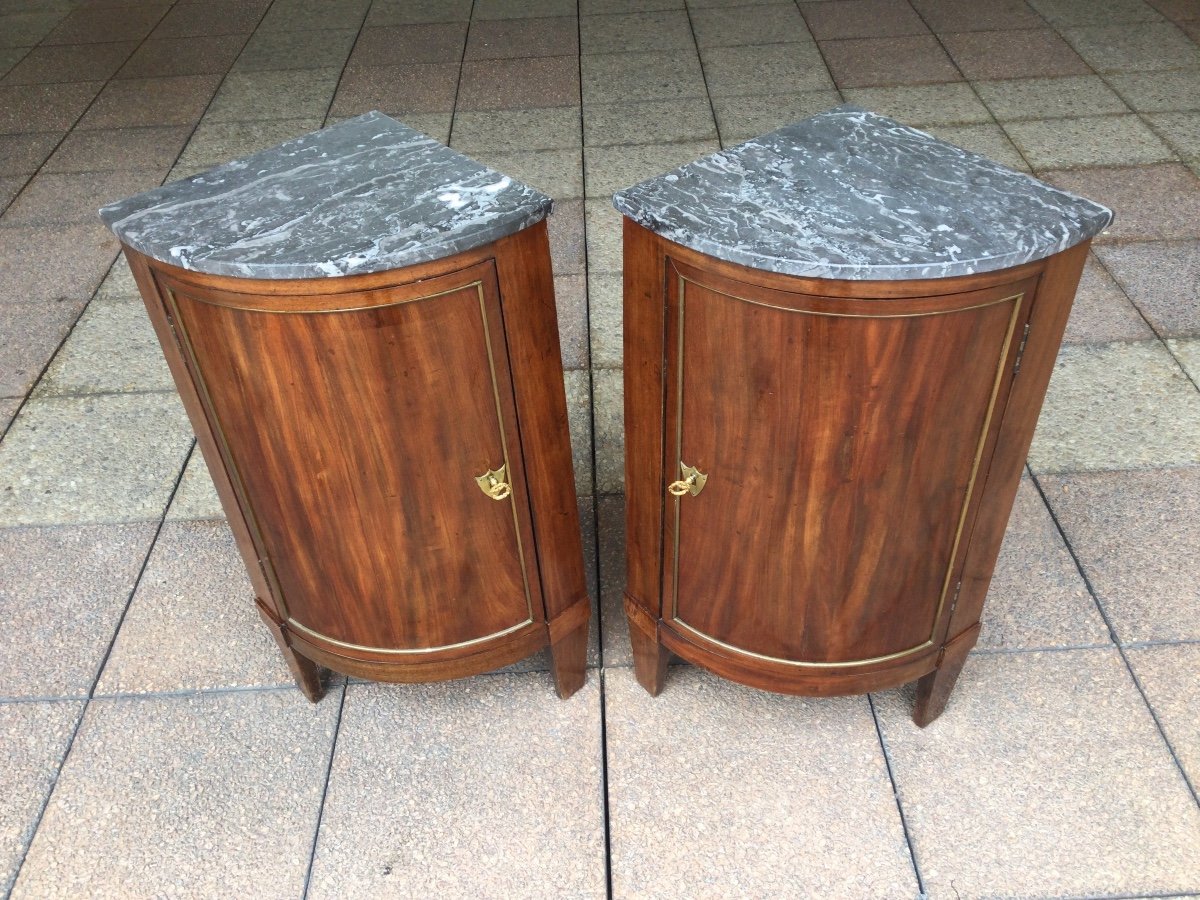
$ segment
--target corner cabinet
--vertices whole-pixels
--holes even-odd
[[[1091,237],[1111,219],[1109,211],[875,114],[844,106],[676,169],[617,194],[613,202],[624,215],[624,311],[627,532],[626,606],[638,680],[653,695],[663,689],[670,653],[741,683],[787,693],[826,695],[860,693],[918,681],[915,721],[924,726],[940,714],[980,629],[981,611]]]
[[[566,698],[583,684],[589,617],[546,224],[549,200],[376,113],[279,147],[264,159],[165,187],[110,213],[189,415],[257,594],[257,606],[305,693],[314,700],[322,694],[319,667],[370,679],[405,682],[453,678],[493,670],[549,646],[557,689]],[[380,249],[399,230],[417,228],[433,247],[405,238],[389,258]],[[168,261],[179,246],[203,246],[210,257],[184,266]],[[378,199],[381,221],[372,223],[359,207],[391,183],[394,195]],[[449,253],[435,245],[449,232],[463,249]],[[295,198],[300,209],[272,207],[279,197]],[[471,217],[469,190],[474,183],[482,196]],[[245,234],[246,222],[261,223],[263,234]],[[160,247],[149,237],[146,222],[154,220]],[[452,204],[444,201],[447,183],[457,185]],[[338,274],[367,260],[367,271]],[[336,250],[312,254],[321,240]],[[285,277],[316,268],[318,277]]]

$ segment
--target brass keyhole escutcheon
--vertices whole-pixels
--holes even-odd
[[[689,494],[696,497],[703,489],[708,476],[696,468],[688,466],[681,461],[680,466],[683,478],[668,485],[667,491],[674,496],[679,497]]]
[[[490,470],[483,475],[476,476],[475,479],[482,492],[491,498],[498,501],[506,499],[511,493],[511,485],[507,482],[506,471],[506,465],[502,465],[498,470]]]

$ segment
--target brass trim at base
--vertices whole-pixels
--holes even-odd
[[[363,645],[342,641],[311,629],[289,618],[286,623],[286,627],[297,632],[306,637],[328,645],[356,651],[392,655],[426,655],[439,652],[454,650],[476,645],[504,637],[536,623],[534,619],[529,618],[517,624],[490,634],[457,643],[426,648],[388,648]]]

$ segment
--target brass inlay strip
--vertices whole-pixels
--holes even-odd
[[[1005,370],[1007,358],[1024,296],[1024,292],[970,306],[919,313],[873,315],[847,314],[802,310],[760,302],[727,293],[691,280],[675,269],[678,279],[678,303],[676,459],[682,466],[682,448],[684,365],[684,333],[685,285],[691,283],[702,289],[730,299],[789,313],[849,318],[912,318],[951,314],[983,308],[1015,300],[999,356],[996,372],[960,513],[942,589],[939,596],[930,637],[918,645],[889,654],[865,659],[834,662],[799,661],[766,655],[728,644],[688,624],[678,616],[678,584],[680,529],[680,497],[675,497],[675,516],[671,610],[671,622],[683,628],[706,641],[736,653],[775,663],[808,668],[830,668],[858,666],[894,660],[924,651],[935,643],[946,598],[952,578],[971,500]]]
[[[274,568],[242,479],[189,335],[179,309],[174,289],[161,284],[169,302],[173,328],[190,362],[197,388],[207,413],[233,487],[241,499],[242,511],[265,569],[274,576]],[[280,612],[291,628],[343,647],[383,653],[425,653],[465,646],[507,634],[531,624],[534,620],[532,600],[518,513],[514,502],[511,506],[527,613],[525,620],[496,633],[456,644],[424,650],[399,650],[371,647],[339,641],[307,628],[294,620],[287,608],[283,590],[275,576],[269,579],[280,606]],[[400,305],[439,297],[475,287],[481,317],[504,462],[507,471],[512,472],[505,432],[505,425],[487,315],[482,280],[476,280],[439,292],[379,306],[356,307],[336,310],[319,310],[312,313],[362,311]],[[227,306],[223,304],[208,303],[221,308],[275,315],[280,312],[263,308]],[[207,302],[201,298],[185,295],[192,301]],[[302,315],[303,311],[290,311]]]
[[[479,280],[430,294],[425,294],[373,305],[365,305],[324,309],[280,309],[264,306],[246,306],[230,303],[218,302],[214,299],[185,294],[190,300],[221,308],[249,312],[256,312],[277,315],[319,315],[331,313],[358,312],[389,308],[415,302],[432,299],[463,290],[476,285],[482,285]],[[384,292],[386,288],[366,291],[348,293],[361,293]],[[317,294],[300,296],[323,296]]]
[[[428,648],[397,649],[368,646],[343,641],[330,637],[305,626],[289,618],[286,623],[286,627],[307,636],[328,644],[352,650],[393,655],[407,655],[428,654],[461,648],[478,644],[511,634],[533,624],[530,619],[488,635],[451,644]]]

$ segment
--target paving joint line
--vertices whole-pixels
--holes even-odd
[[[1089,577],[1056,512],[1049,501],[1037,475],[1031,472],[1031,479],[1050,515],[1097,609],[1109,632],[1110,637],[1164,744],[1195,804],[1200,808],[1200,795],[1185,770],[1173,744],[1167,735],[1161,721],[1131,663],[1125,649],[1118,638],[1115,628]]]
[[[347,68],[363,32],[366,22],[374,3],[368,3],[362,14],[354,39],[343,63],[322,119],[322,127],[326,127],[328,122]]]
[[[343,718],[344,710],[349,683],[343,680],[341,684],[341,690],[333,737],[330,745],[329,754],[321,797],[315,824],[308,862],[303,883],[302,900],[306,900],[310,892],[312,873],[321,831],[338,741]]]
[[[462,49],[458,63],[458,76],[456,82],[455,92],[450,111],[450,120],[446,144],[449,147],[453,138],[454,127],[459,110],[458,105],[466,62],[471,30],[474,19],[477,0],[472,0],[471,7],[466,23],[467,27],[463,37]]]
[[[927,898],[928,892],[917,859],[917,853],[904,809],[895,775],[891,756],[871,693],[867,693],[866,697],[873,721],[885,765],[909,854],[910,861],[917,884],[920,898]]]
[[[714,100],[708,83],[704,60],[694,26],[691,8],[685,0],[684,7],[698,63],[700,67],[705,94],[713,121],[713,126],[717,139],[718,148],[723,148],[724,146],[721,136],[720,126],[717,117]]]

